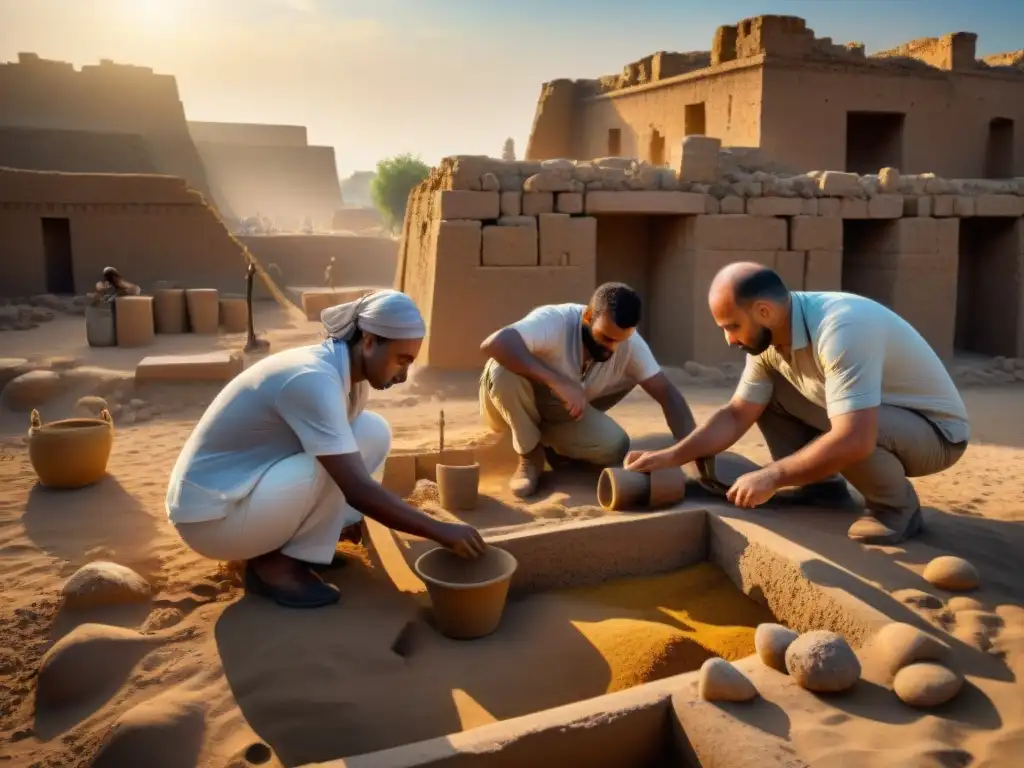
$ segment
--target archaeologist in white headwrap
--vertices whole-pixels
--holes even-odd
[[[414,508],[376,482],[391,447],[391,428],[380,415],[364,410],[370,387],[382,390],[405,381],[425,336],[425,324],[414,302],[404,293],[384,289],[350,303],[326,309],[321,315],[328,337],[323,343],[288,350],[266,357],[237,376],[216,396],[185,444],[171,475],[166,501],[169,518],[186,544],[203,556],[220,560],[246,560],[245,588],[289,607],[317,607],[338,601],[338,590],[320,579],[312,566],[331,564],[340,538],[359,541],[363,513],[392,529],[433,540],[470,559],[483,553],[485,544],[472,526],[439,521]]]

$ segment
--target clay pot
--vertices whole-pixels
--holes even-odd
[[[441,507],[445,510],[453,512],[458,511],[469,511],[476,508],[478,500],[479,474],[480,467],[478,463],[460,466],[443,464],[438,463],[436,467],[436,479],[440,500]]]
[[[198,334],[217,334],[219,328],[220,316],[219,291],[215,289],[187,289],[185,293],[189,320],[192,332]]]
[[[110,307],[105,304],[101,306],[87,306],[85,313],[87,340],[90,347],[105,347],[116,346],[116,333],[113,313]]]
[[[138,347],[153,344],[155,331],[154,316],[154,298],[150,296],[122,296],[115,299],[116,307],[116,314],[115,321],[116,325],[117,345],[123,347]]]
[[[607,468],[602,471],[598,483],[597,494],[600,505],[606,510],[641,509],[648,506],[650,497],[650,474],[634,472],[621,468]]]
[[[438,630],[449,638],[462,640],[479,638],[493,633],[497,628],[503,614],[511,578],[518,565],[514,556],[501,549],[489,545],[484,555],[475,560],[464,559],[444,548],[432,549],[421,556],[414,562],[414,570],[425,583],[432,603],[434,616]]]
[[[94,484],[104,477],[113,442],[114,432],[111,416],[104,408],[98,418],[74,418],[43,424],[37,409],[31,412],[28,439],[29,458],[41,484],[48,487],[60,489],[74,489]]]
[[[248,306],[245,298],[227,297],[219,299],[220,324],[226,333],[246,333],[248,329]]]
[[[672,505],[682,501],[685,496],[686,482],[686,476],[681,467],[671,467],[650,473],[649,507],[654,508]]]
[[[180,288],[161,288],[154,291],[155,332],[159,334],[181,334],[188,332],[188,322],[185,290]]]

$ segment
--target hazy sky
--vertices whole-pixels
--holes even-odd
[[[717,25],[764,13],[802,15],[819,36],[864,42],[871,53],[916,38],[963,30],[979,33],[978,55],[1024,48],[1024,0],[524,0],[0,0],[0,60],[13,60],[21,50],[82,65],[108,58],[176,75],[188,118],[198,120],[298,124],[308,126],[310,143],[335,146],[340,175],[373,167],[380,158],[409,150],[431,165],[447,154],[499,154],[505,137],[512,136],[522,157],[542,81],[561,77],[584,78],[619,72],[624,64],[658,50],[708,50]]]

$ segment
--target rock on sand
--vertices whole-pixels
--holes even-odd
[[[698,691],[700,698],[709,701],[724,701],[741,702],[748,701],[757,695],[757,690],[751,681],[739,670],[727,661],[718,657],[713,657],[706,660],[700,668]]]
[[[62,588],[62,595],[68,607],[81,608],[145,601],[151,597],[151,587],[145,579],[131,569],[115,563],[103,561],[96,561],[83,566],[70,577]]]
[[[894,675],[901,669],[916,662],[945,660],[950,649],[947,645],[931,635],[906,623],[892,622],[881,629],[874,638],[873,650],[883,662],[886,669],[890,675]]]
[[[755,649],[761,661],[767,666],[781,672],[786,672],[786,652],[790,645],[799,636],[797,632],[776,623],[763,623],[756,628],[754,639]]]
[[[933,707],[942,705],[952,699],[959,691],[963,684],[963,677],[955,672],[938,664],[925,662],[910,665],[900,670],[893,682],[893,688],[899,699],[910,706],[921,707]]]
[[[840,635],[831,631],[815,630],[801,635],[789,645],[785,656],[786,668],[790,675],[802,687],[811,691],[824,693],[845,691],[854,685],[860,677],[861,669],[859,660],[845,639]]]
[[[42,406],[56,395],[60,387],[60,376],[57,372],[42,370],[37,370],[25,373],[14,378],[4,387],[0,397],[4,406],[13,411],[22,411],[27,412],[34,408]]]
[[[175,688],[125,711],[112,725],[91,764],[95,768],[119,768],[138,764],[142,755],[147,768],[190,768],[195,765],[205,730],[205,705],[194,697],[186,698]]]
[[[930,583],[945,590],[954,591],[960,591],[974,589],[980,585],[980,579],[977,571],[973,565],[965,559],[953,556],[941,556],[929,562],[923,571],[923,578]]]
[[[98,417],[103,410],[108,408],[108,403],[103,397],[89,395],[79,398],[75,406],[75,413],[77,417],[94,418]]]

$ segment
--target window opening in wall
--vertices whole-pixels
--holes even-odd
[[[954,347],[958,351],[988,355],[1018,357],[1021,328],[1019,313],[1019,283],[1017,279],[1018,245],[1015,218],[974,217],[959,219],[959,249]]]
[[[843,245],[841,290],[870,298],[887,306],[892,306],[891,283],[891,266],[883,250],[887,230],[892,222],[887,220],[849,219],[843,221]]]
[[[43,240],[46,283],[46,291],[53,294],[75,294],[75,289],[69,218],[41,218]]]
[[[1006,118],[993,118],[989,124],[986,146],[985,169],[985,177],[995,179],[1015,177],[1014,160],[1014,120]]]
[[[861,174],[877,174],[882,167],[901,168],[903,160],[904,127],[905,115],[901,113],[869,112],[848,112],[847,116],[846,151],[846,171]]]
[[[648,159],[651,164],[657,166],[662,166],[666,164],[665,155],[665,137],[659,133],[655,128],[650,137],[648,152]]]
[[[607,148],[608,156],[613,157],[617,157],[621,156],[622,149],[621,136],[621,129],[616,128],[608,130],[608,146]]]
[[[684,111],[684,131],[685,135],[706,135],[706,111],[704,102],[686,105]]]

